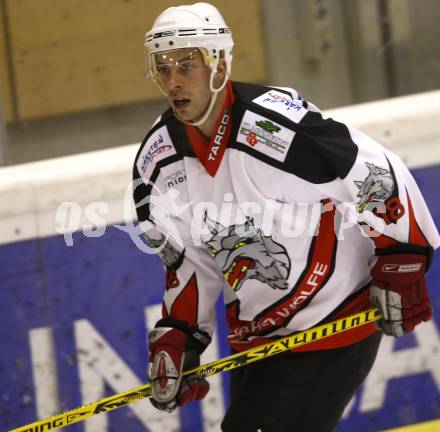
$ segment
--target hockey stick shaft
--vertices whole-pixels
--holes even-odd
[[[200,377],[206,377],[253,363],[283,352],[288,351],[361,326],[375,321],[383,317],[377,309],[371,309],[335,321],[320,325],[257,347],[202,365],[194,369],[186,371],[182,375],[196,374]],[[49,431],[80,422],[94,415],[110,411],[151,396],[151,384],[146,384],[119,394],[104,398],[98,401],[21,427],[8,432],[32,432]]]

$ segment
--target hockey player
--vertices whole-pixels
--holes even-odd
[[[224,431],[334,431],[343,410],[374,364],[382,333],[399,337],[433,315],[424,276],[429,267],[433,249],[440,244],[437,230],[413,178],[397,156],[357,130],[327,117],[292,89],[230,82],[233,42],[231,33],[217,9],[206,3],[168,8],[157,18],[145,41],[149,72],[172,107],[162,114],[145,137],[134,164],[134,200],[149,244],[156,249],[164,262],[167,278],[163,301],[163,317],[149,333],[149,377],[153,391],[152,404],[166,412],[205,396],[209,388],[207,381],[194,377],[181,378],[182,370],[199,366],[199,356],[211,341],[214,325],[216,300],[223,292],[230,332],[228,339],[232,351],[240,351],[307,328],[377,306],[384,313],[379,332],[373,323],[236,370],[231,372],[231,402],[221,426]]]

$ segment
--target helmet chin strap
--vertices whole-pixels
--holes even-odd
[[[211,71],[210,82],[210,86],[211,96],[210,101],[207,108],[201,117],[197,119],[188,121],[183,120],[174,110],[174,114],[178,119],[178,120],[186,124],[193,126],[197,126],[201,125],[206,122],[206,121],[212,112],[214,106],[217,99],[219,93],[224,87],[228,79],[229,74],[225,74],[224,80],[222,84],[218,89],[214,89],[214,85],[213,83],[216,69],[216,65],[212,65],[214,66]]]
[[[188,121],[184,120],[174,111],[174,115],[178,118],[178,120],[186,124],[193,126],[197,126],[201,125],[206,122],[211,113],[217,99],[218,93],[218,91],[213,91],[212,93],[211,91],[211,96],[209,104],[203,115],[197,119]]]

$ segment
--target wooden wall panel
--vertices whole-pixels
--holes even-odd
[[[67,2],[55,2],[51,0],[6,0],[10,28],[14,73],[16,83],[18,114],[20,119],[44,117],[91,109],[131,103],[161,97],[154,85],[143,77],[144,63],[143,41],[145,30],[149,28],[158,14],[168,6],[189,3],[185,1],[109,0],[71,0]],[[236,42],[234,72],[234,80],[264,81],[266,72],[263,55],[260,12],[258,0],[243,2],[220,0],[213,2],[223,13],[232,31]]]
[[[12,95],[12,88],[11,77],[9,76],[7,54],[6,34],[4,26],[5,20],[5,13],[0,2],[0,103],[3,103],[3,109],[2,113],[6,122],[9,122],[13,120]]]
[[[211,1],[221,12],[226,22],[231,29],[234,40],[234,47],[233,54],[234,58],[232,68],[232,79],[239,81],[259,82],[267,84],[267,58],[263,36],[263,21],[261,15],[262,13],[259,0],[248,0],[244,1],[230,0],[225,0],[221,1]]]

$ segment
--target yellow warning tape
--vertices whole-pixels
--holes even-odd
[[[191,370],[185,371],[183,375],[195,374],[201,377],[207,377],[222,372],[231,370],[310,343],[326,338],[380,319],[382,316],[377,309],[371,309],[338,320],[317,326],[312,328],[268,343],[203,365]],[[50,431],[85,420],[97,414],[107,412],[127,405],[138,400],[151,397],[151,384],[147,384],[116,395],[104,398],[96,402],[50,417],[9,431],[10,432],[31,432]]]

